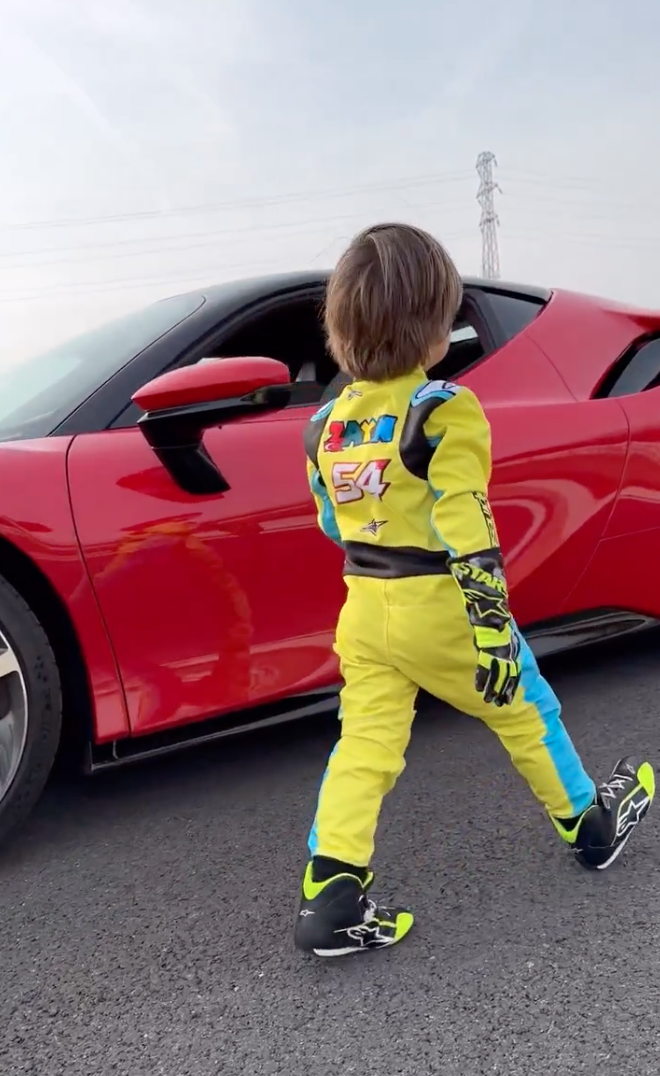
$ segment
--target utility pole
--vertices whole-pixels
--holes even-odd
[[[491,152],[485,151],[479,154],[476,163],[476,168],[480,183],[476,198],[481,208],[480,230],[482,235],[482,274],[485,279],[500,279],[500,262],[498,245],[497,228],[499,224],[499,219],[495,209],[494,192],[502,190],[493,178],[493,165],[497,165],[496,156]]]

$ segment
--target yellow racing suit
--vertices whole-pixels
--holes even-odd
[[[360,867],[369,866],[381,803],[403,770],[419,688],[484,721],[497,735],[540,802],[554,818],[573,818],[593,803],[595,790],[561,721],[559,701],[540,673],[535,660],[510,615],[496,528],[487,498],[491,464],[490,427],[476,396],[467,388],[428,379],[421,367],[414,373],[384,382],[354,381],[315,414],[305,432],[308,475],[321,529],[345,550],[346,599],[338,622],[335,645],[344,682],[340,706],[341,736],[328,762],[309,839],[310,853]],[[515,636],[520,682],[510,705],[495,705],[475,688],[475,626],[485,607],[479,603],[485,593],[486,605]]]

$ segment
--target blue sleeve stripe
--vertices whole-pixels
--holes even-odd
[[[432,517],[431,522],[431,526],[438,539],[449,554],[452,557],[456,556],[456,550],[451,547],[445,540],[436,525]],[[429,488],[435,499],[436,503],[440,500],[443,495],[444,491],[435,489],[429,482]]]
[[[324,418],[327,418],[334,407],[336,400],[333,398],[315,412],[310,419],[311,422],[317,422]]]
[[[321,502],[320,523],[321,528],[326,536],[341,546],[343,546],[342,538],[337,525],[334,508],[326,488],[321,479],[319,471],[315,470],[312,475],[311,484],[312,491]]]
[[[460,386],[448,381],[438,380],[424,382],[412,395],[410,404],[413,408],[425,403],[430,400],[434,400],[445,402],[453,398],[460,390]]]

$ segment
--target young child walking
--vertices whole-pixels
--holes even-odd
[[[408,225],[384,224],[359,233],[340,260],[329,282],[325,317],[329,344],[336,363],[352,381],[314,416],[304,435],[309,479],[322,530],[344,548],[347,595],[337,626],[336,643],[344,685],[341,695],[341,735],[328,763],[309,840],[310,859],[304,877],[294,940],[299,948],[328,958],[391,945],[405,938],[414,922],[407,908],[383,908],[367,896],[374,878],[370,866],[381,803],[403,770],[419,688],[486,723],[497,735],[560,835],[584,866],[602,870],[612,863],[650,807],[656,787],[651,763],[624,757],[599,788],[588,774],[562,722],[559,704],[510,614],[502,556],[487,493],[491,469],[490,427],[477,399],[468,388],[427,377],[426,371],[444,358],[462,296],[461,278],[446,251],[430,234]]]

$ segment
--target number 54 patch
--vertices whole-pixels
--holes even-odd
[[[331,472],[333,488],[338,505],[361,500],[366,493],[380,500],[391,484],[384,480],[385,471],[390,462],[389,458],[357,463],[345,461],[334,463]]]

